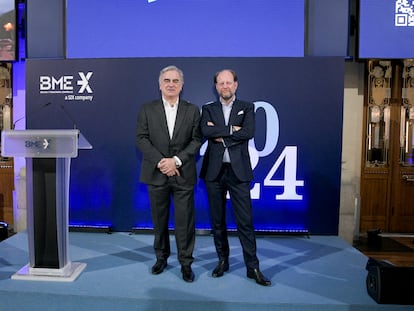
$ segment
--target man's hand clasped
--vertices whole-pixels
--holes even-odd
[[[176,163],[174,158],[163,158],[158,164],[157,166],[158,168],[161,172],[169,177],[174,176],[180,176],[180,173],[176,166]]]

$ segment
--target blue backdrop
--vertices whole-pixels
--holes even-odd
[[[119,59],[27,60],[26,106],[27,128],[79,128],[93,146],[94,150],[81,150],[78,157],[72,160],[70,203],[70,225],[108,225],[118,231],[128,231],[135,227],[143,228],[152,227],[146,186],[139,183],[141,156],[135,145],[135,131],[137,114],[141,104],[159,97],[158,84],[159,69],[174,63],[184,71],[185,81],[182,97],[200,106],[215,99],[213,74],[221,68],[234,68],[239,76],[238,98],[255,102],[257,117],[257,128],[256,135],[250,146],[255,177],[252,186],[255,229],[269,231],[308,231],[312,234],[337,234],[339,216],[344,63],[341,57],[310,58],[141,58]],[[208,206],[203,182],[201,179],[196,186],[196,225],[198,229],[210,228]],[[204,147],[202,146],[197,163],[200,169]],[[229,226],[234,227],[232,214],[229,208]]]

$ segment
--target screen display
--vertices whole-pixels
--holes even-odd
[[[359,58],[414,58],[414,2],[410,0],[360,0],[360,7],[359,22],[360,26],[359,39]]]
[[[67,58],[152,57],[304,57],[304,0],[132,0],[112,1],[106,0],[68,0],[67,5]]]
[[[10,61],[15,60],[16,48],[16,28],[16,19],[15,0],[1,0],[0,3],[0,61]]]

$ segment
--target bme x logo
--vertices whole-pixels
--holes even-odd
[[[53,91],[55,93],[65,92],[66,93],[73,93],[74,89],[73,83],[75,79],[73,75],[67,75],[61,76],[57,78],[53,76],[49,76],[45,75],[39,77],[40,87],[40,93],[48,93]],[[83,72],[77,72],[81,80],[76,80],[76,84],[80,87],[78,93],[84,93],[85,91],[88,93],[93,93],[93,91],[89,84],[89,80],[90,80],[94,72],[87,72],[86,74]]]
[[[79,93],[83,93],[85,90],[89,93],[92,93],[92,90],[89,85],[89,80],[91,77],[93,73],[94,72],[89,72],[85,75],[84,73],[80,72],[78,73],[81,79],[77,81],[77,85],[79,85],[80,86]]]

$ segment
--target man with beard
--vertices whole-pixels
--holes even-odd
[[[204,157],[202,169],[200,175],[205,181],[210,208],[214,241],[219,261],[212,273],[212,277],[221,277],[229,268],[229,245],[226,224],[226,193],[229,192],[237,226],[237,231],[243,251],[244,260],[247,270],[247,277],[253,279],[259,284],[265,286],[271,285],[271,281],[264,276],[259,268],[259,261],[256,254],[256,241],[252,218],[252,207],[250,193],[250,182],[253,178],[253,174],[248,149],[248,141],[255,136],[255,115],[253,103],[248,102],[237,99],[235,93],[238,86],[238,79],[235,71],[226,69],[217,73],[214,78],[215,87],[219,96],[219,101],[203,106],[200,124],[201,132],[208,141],[208,146]]]

